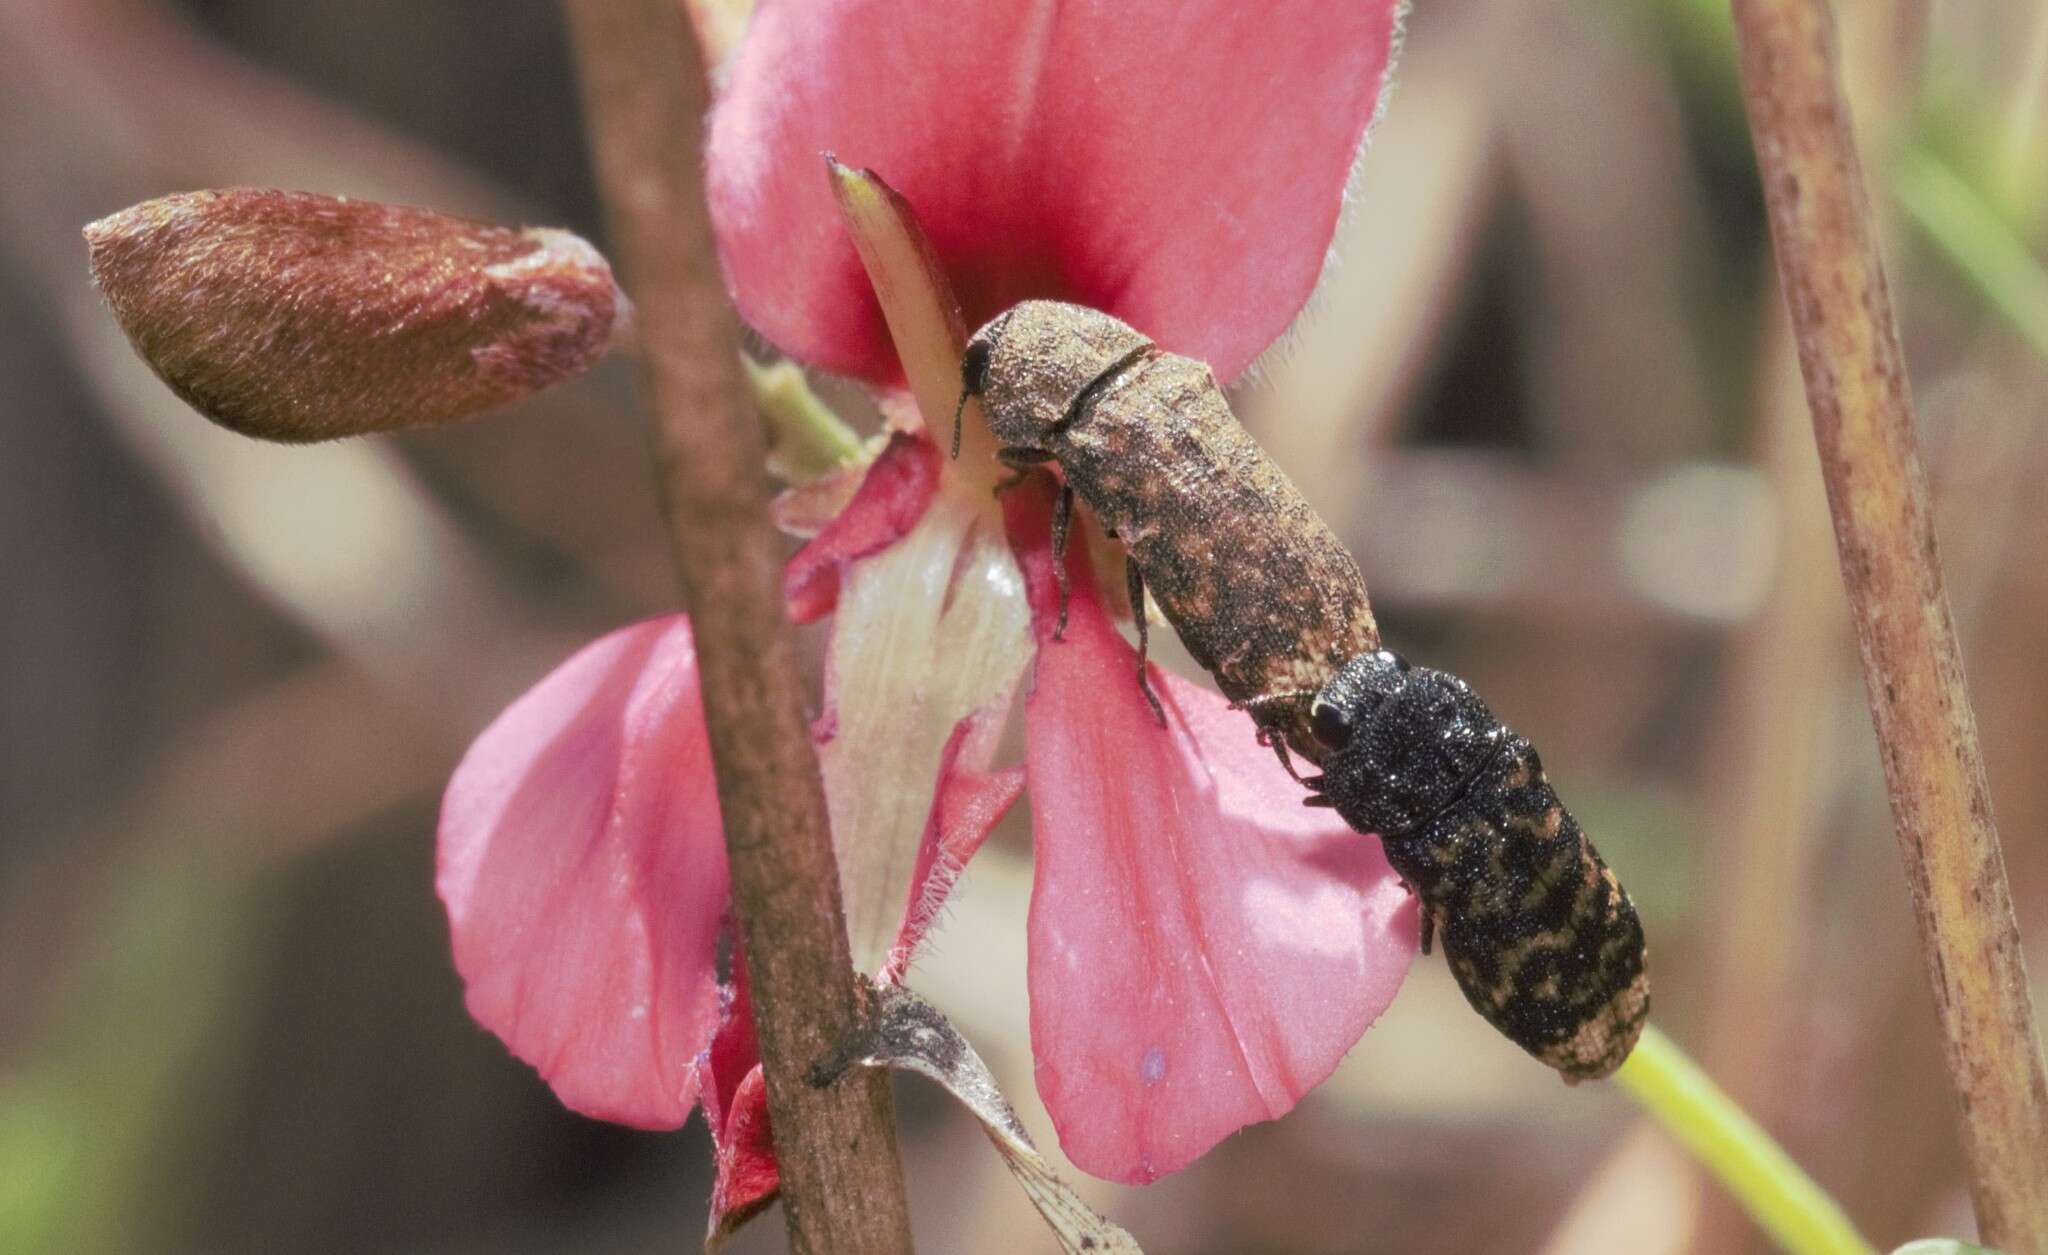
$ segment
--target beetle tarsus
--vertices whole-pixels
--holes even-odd
[[[1142,570],[1135,561],[1127,557],[1125,566],[1127,593],[1134,619],[1138,641],[1137,677],[1139,686],[1161,727],[1165,728],[1167,723],[1161,702],[1151,686],[1147,669],[1148,649],[1148,626],[1145,605],[1145,589]]]
[[[1057,642],[1062,640],[1068,617],[1070,594],[1070,579],[1065,558],[1071,532],[1075,496],[1071,488],[1062,484],[1052,516],[1052,546],[1055,578],[1058,592],[1058,611],[1056,627],[1052,639]]]

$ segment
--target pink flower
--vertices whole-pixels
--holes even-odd
[[[1070,556],[1074,593],[1065,639],[1051,641],[1044,485],[1030,481],[995,507],[985,441],[952,463],[910,422],[867,469],[855,497],[791,562],[784,585],[796,616],[834,615],[818,741],[857,963],[899,979],[955,876],[1028,780],[1038,868],[1030,916],[1032,1031],[1041,1094],[1075,1163],[1114,1180],[1147,1180],[1185,1165],[1239,1126],[1281,1114],[1326,1074],[1393,996],[1415,947],[1415,915],[1375,844],[1315,812],[1219,696],[1154,669],[1169,726],[1155,722],[1133,680],[1136,659],[1105,611],[1082,542]],[[798,359],[888,385],[907,378],[927,415],[957,394],[957,348],[898,353],[818,161],[824,150],[874,170],[904,195],[975,320],[1029,295],[1088,302],[1233,375],[1286,328],[1314,284],[1395,40],[1395,0],[1263,6],[1147,0],[1089,6],[888,4],[875,0],[763,0],[737,53],[711,126],[709,190],[732,295],[751,324]],[[727,906],[724,858],[688,624],[675,616],[621,630],[589,646],[516,703],[479,738],[450,783],[440,828],[440,882],[471,1011],[579,1111],[648,1127],[675,1127],[701,1098],[721,1152],[718,1216],[738,1216],[773,1193],[773,1170],[740,973],[722,993],[713,964]],[[995,743],[1017,684],[1035,659],[1024,770],[994,768]]]
[[[816,168],[821,152],[875,171],[912,204],[974,326],[1025,297],[1056,297],[1115,313],[1170,349],[1209,362],[1221,379],[1233,378],[1289,326],[1317,282],[1340,209],[1343,191],[1380,98],[1396,35],[1398,0],[1286,0],[1250,5],[1207,0],[1069,4],[762,0],[736,56],[710,132],[709,193],[732,294],[748,323],[800,362],[885,383],[902,377],[872,292]]]

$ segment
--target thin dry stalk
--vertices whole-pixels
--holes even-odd
[[[865,1011],[851,968],[823,792],[809,734],[792,635],[783,608],[778,547],[767,513],[764,439],[750,412],[737,355],[737,332],[715,264],[698,164],[705,91],[696,49],[674,0],[565,0],[597,172],[644,337],[644,362],[655,412],[658,468],[674,553],[693,614],[705,706],[729,853],[735,905],[745,943],[792,1246],[798,1253],[876,1255],[909,1250],[910,1234],[886,1081],[878,1071],[854,1070],[829,1087],[808,1084],[806,1072],[852,1036]]]
[[[1823,0],[1734,0],[1744,90],[1771,220],[1781,280],[1792,319],[1898,836],[1943,1031],[1947,1061],[1959,1096],[1971,1189],[1982,1240],[2011,1252],[2048,1252],[2048,1102],[2019,939],[1952,620],[1936,554],[1903,362],[1837,69],[1832,19]]]

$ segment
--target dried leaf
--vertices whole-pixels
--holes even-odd
[[[1141,1249],[1129,1233],[1089,1208],[1039,1154],[982,1059],[934,1006],[901,985],[872,986],[873,1012],[865,1032],[814,1080],[827,1080],[849,1066],[883,1067],[919,1073],[941,1084],[975,1116],[1062,1247],[1070,1255],[1141,1255]]]

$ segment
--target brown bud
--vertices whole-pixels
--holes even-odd
[[[271,189],[229,189],[171,195],[134,206],[85,227],[93,276],[127,335],[159,376],[205,416],[237,432],[270,440],[305,442],[445,421],[493,408],[580,373],[604,354],[622,301],[604,257],[576,235],[553,229],[512,230],[413,208]]]

